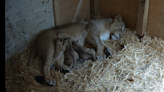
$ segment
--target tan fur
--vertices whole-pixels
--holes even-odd
[[[110,29],[112,29],[111,32],[111,37],[113,38],[110,39],[116,40],[122,37],[122,32],[125,31],[125,24],[122,20],[122,19],[121,15],[119,15],[115,17],[114,22],[110,25]],[[112,36],[113,36],[114,37],[112,37]]]
[[[74,67],[76,66],[76,63],[79,58],[79,57],[78,53],[74,50],[72,46],[68,45],[70,46],[67,46],[65,52],[64,50],[64,54],[60,55],[62,56],[56,61],[58,62],[55,62],[54,67],[55,65],[55,69],[59,70],[64,69],[69,71]]]
[[[50,73],[50,69],[53,64],[60,58],[65,50],[68,43],[68,41],[61,39],[57,38],[59,39],[56,39],[55,43],[55,47],[51,46],[53,47],[50,46],[51,50],[50,50],[48,54],[47,52],[47,55],[51,55],[49,54],[53,55],[53,57],[49,57],[49,56],[43,58],[43,60],[48,61],[46,62],[45,63],[43,71],[46,82],[47,82],[51,85],[57,84],[56,83],[56,81],[52,77]],[[61,64],[58,65],[64,69],[70,69],[68,67]],[[39,52],[41,53],[46,55],[46,53]],[[47,58],[48,57],[50,58]],[[50,59],[52,60],[49,60]]]
[[[70,67],[70,69],[76,66],[76,62],[79,58],[79,57],[78,53],[74,50],[72,46],[72,42],[70,41],[72,41],[70,37],[69,38],[65,38],[65,41],[66,39],[69,43],[66,47],[66,51],[65,49],[64,54],[63,58],[65,59],[61,59],[61,57],[58,61],[58,63],[61,63],[66,65]],[[61,68],[62,68],[62,67],[61,66]],[[64,68],[63,67],[63,69],[64,69]],[[66,70],[66,69],[65,68],[65,70]]]
[[[76,66],[76,63],[79,58],[79,54],[74,50],[72,46],[67,46],[67,47],[64,53],[65,58],[64,63],[67,65],[71,67],[71,68]]]
[[[104,59],[104,52],[103,54],[104,48],[105,45],[104,45],[103,41],[108,40],[110,37],[110,32],[114,32],[116,28],[117,29],[120,29],[120,27],[118,28],[114,26],[121,23],[123,23],[121,17],[116,17],[114,22],[112,24],[112,19],[108,18],[109,19],[105,18],[88,21],[85,21],[77,23],[67,25],[53,28],[43,31],[39,36],[36,41],[36,50],[40,55],[43,59],[45,63],[44,71],[44,75],[47,83],[48,83],[51,85],[55,85],[55,79],[52,78],[49,71],[51,70],[46,67],[50,67],[51,65],[50,61],[51,62],[54,61],[53,59],[56,48],[55,44],[54,43],[57,38],[61,38],[61,39],[70,37],[72,40],[70,41],[78,41],[82,47],[84,45],[84,41],[88,39],[88,43],[93,43],[93,45],[96,49],[96,58],[100,60]],[[63,61],[64,56],[63,53],[60,58],[56,61]],[[30,63],[32,60],[33,59],[30,59]],[[62,63],[61,66],[63,65]],[[61,58],[62,56],[63,58]],[[121,28],[122,30],[122,27]]]
[[[78,53],[80,58],[85,60],[90,59],[96,60],[95,55],[96,53],[94,49],[87,48],[83,46],[80,45],[77,41],[73,41],[72,43],[74,50]]]

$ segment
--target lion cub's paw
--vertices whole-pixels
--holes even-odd
[[[106,59],[106,55],[102,55],[102,56],[97,55],[96,58],[101,61],[102,60]]]
[[[55,79],[51,77],[47,77],[46,79],[45,77],[45,81],[49,84],[47,85],[54,86],[56,85],[56,80]]]
[[[90,49],[90,52],[91,50],[93,60],[97,60],[96,59],[95,55],[96,53],[94,49]]]

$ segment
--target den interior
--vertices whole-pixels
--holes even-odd
[[[5,0],[5,91],[8,92],[94,92],[92,91],[99,92],[164,92],[164,0]],[[123,23],[125,23],[126,29],[122,34],[123,36],[117,40],[113,40],[109,39],[103,43],[108,47],[111,48],[111,56],[106,58],[107,59],[93,61],[91,60],[85,60],[85,62],[77,64],[77,68],[72,70],[72,72],[64,74],[54,69],[55,68],[51,69],[51,75],[55,78],[56,82],[56,86],[49,86],[45,83],[41,84],[36,81],[35,76],[43,76],[43,71],[44,63],[40,56],[38,55],[35,57],[30,67],[28,67],[28,62],[33,51],[32,47],[37,36],[40,33],[44,30],[54,27],[65,25],[72,23],[76,23],[80,21],[84,21],[102,18],[110,18],[114,19],[116,15],[121,15]],[[121,50],[119,46],[123,46]]]

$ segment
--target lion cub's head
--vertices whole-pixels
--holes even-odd
[[[115,15],[115,18],[113,22],[110,26],[111,34],[111,38],[112,40],[116,40],[122,37],[122,32],[125,31],[125,24],[122,20],[122,19],[121,15],[117,15],[116,17]]]
[[[56,40],[55,47],[56,45],[56,50],[65,51],[66,47],[67,46],[69,42],[68,43],[68,39],[63,39],[57,38]]]

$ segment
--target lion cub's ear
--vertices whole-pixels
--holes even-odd
[[[121,15],[116,15],[118,16],[115,16],[114,22],[122,22],[122,18]]]

